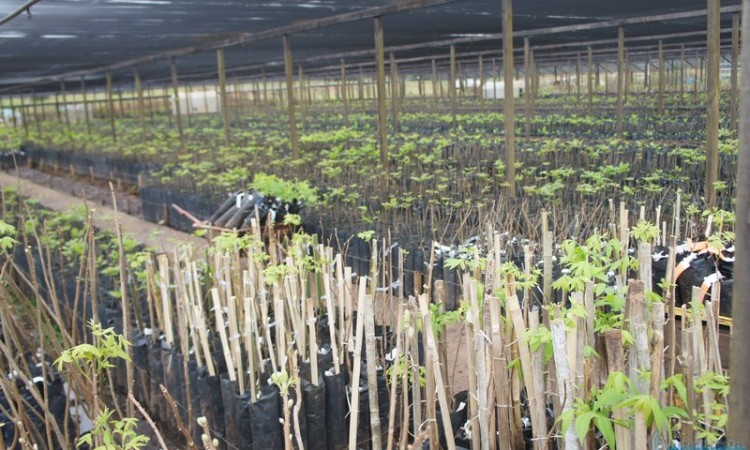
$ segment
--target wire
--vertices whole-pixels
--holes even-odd
[[[9,22],[25,11],[30,11],[30,7],[42,0],[29,0],[20,7],[9,14],[3,18],[0,22],[0,26],[1,26]]]

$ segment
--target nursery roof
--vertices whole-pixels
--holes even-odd
[[[31,7],[31,15],[24,13],[0,27],[0,88],[25,85],[41,78],[76,72],[66,83],[79,83],[80,72],[150,55],[236,37],[240,33],[255,33],[308,20],[398,3],[405,0],[44,0]],[[464,0],[383,17],[386,47],[477,36],[479,41],[458,45],[458,53],[500,49],[500,41],[483,35],[501,33],[501,0]],[[626,2],[593,0],[515,0],[514,5],[514,31],[529,30],[626,18],[705,9],[706,0],[631,0]],[[336,25],[292,35],[291,46],[295,60],[336,53],[371,50],[373,46],[373,27],[370,19]],[[276,74],[283,72],[281,37],[272,38],[229,47],[226,51],[227,70],[247,66],[246,76],[261,73],[261,64],[276,63],[262,68]],[[683,19],[626,25],[625,31],[627,38],[678,33],[685,34],[670,41],[705,43],[706,17],[701,15]],[[203,51],[176,58],[180,77],[192,75],[194,79],[215,79],[216,56],[214,51]],[[611,39],[617,36],[616,26],[596,29],[532,36],[532,46]],[[139,67],[145,82],[169,77],[169,59],[160,59]],[[445,46],[399,51],[397,57],[406,58],[447,53]],[[127,67],[112,71],[115,83],[131,83],[133,71]],[[0,18],[23,4],[23,0],[0,0]],[[101,84],[104,73],[86,75],[87,83]],[[354,63],[372,61],[372,55],[364,54],[346,60]],[[731,27],[731,14],[722,14],[722,29]],[[339,61],[318,61],[309,63],[308,67],[331,65]],[[722,7],[739,5],[741,0],[723,0]],[[56,81],[45,85],[57,87]],[[519,37],[516,47],[523,45]]]

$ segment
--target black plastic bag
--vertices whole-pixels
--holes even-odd
[[[337,374],[327,372],[324,376],[324,380],[326,396],[326,427],[328,447],[329,450],[342,450],[348,448],[348,409],[347,390],[348,376],[346,372],[345,366],[341,366],[341,372]]]
[[[208,425],[213,437],[219,437],[221,442],[225,438],[225,427],[224,404],[222,399],[221,382],[219,376],[209,376],[206,367],[200,367],[197,372],[197,389],[199,396],[201,414],[206,418]]]
[[[282,416],[280,405],[280,396],[278,388],[274,385],[266,385],[261,388],[259,399],[250,405],[251,431],[254,438],[253,444],[255,449],[274,450],[283,450],[284,448],[282,425],[279,420]]]
[[[318,387],[302,378],[302,385],[303,403],[305,406],[305,410],[307,426],[307,436],[306,449],[311,450],[328,450],[327,438],[326,409],[326,388],[323,376],[319,376]]]

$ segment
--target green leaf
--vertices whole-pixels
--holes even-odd
[[[597,415],[594,420],[597,428],[601,433],[608,445],[611,450],[616,450],[616,442],[614,429],[612,423],[609,418],[601,415]]]
[[[580,442],[582,443],[590,429],[590,424],[592,420],[597,414],[595,411],[588,411],[578,416],[575,421],[576,433]]]

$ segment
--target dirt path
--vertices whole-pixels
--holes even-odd
[[[5,172],[0,172],[0,187],[12,186],[18,188],[20,195],[38,200],[43,207],[58,211],[64,211],[80,205],[87,206],[94,211],[93,215],[94,225],[100,229],[115,232],[115,210],[109,206],[88,202],[80,197],[74,196],[60,190],[49,188]],[[144,219],[120,212],[117,217],[124,234],[128,235],[140,243],[158,251],[171,252],[180,245],[191,244],[197,248],[201,248],[207,246],[207,240],[157,224],[143,220]]]

